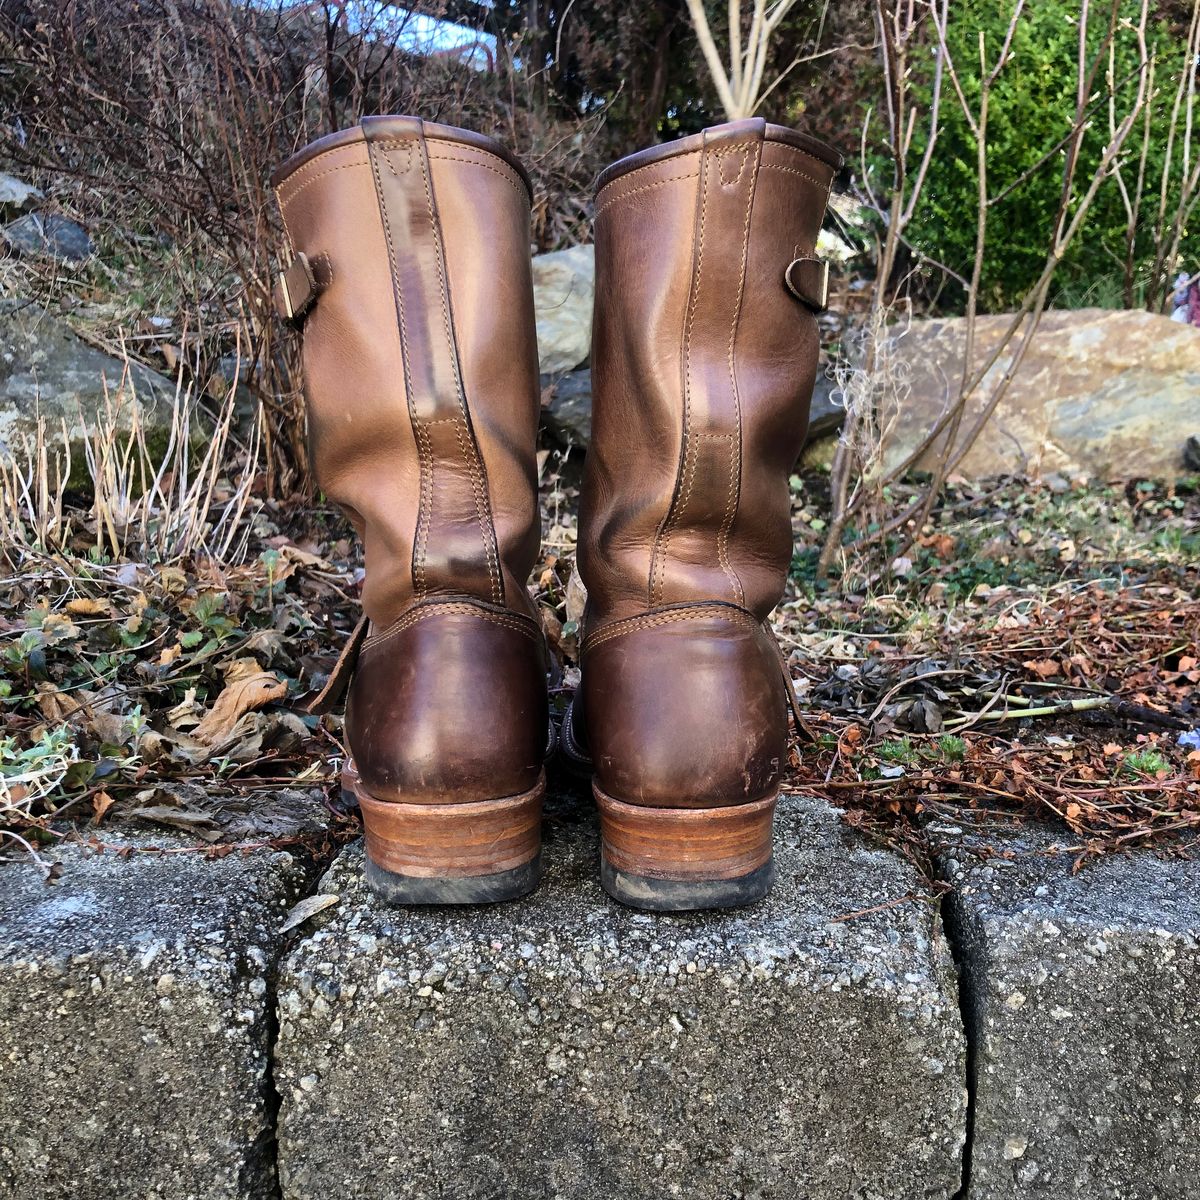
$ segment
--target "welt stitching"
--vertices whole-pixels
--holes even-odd
[[[636,194],[659,187],[671,182],[697,177],[698,172],[689,172],[685,174],[667,177],[652,183],[628,190],[607,198],[596,212],[595,216],[597,220],[607,209]]]
[[[381,155],[393,177],[398,179],[399,175],[387,152],[387,146],[379,145],[379,155],[367,154],[376,183],[377,196],[389,253],[389,269],[392,279],[392,288],[398,317],[407,405],[417,444],[420,469],[420,500],[419,504],[416,553],[413,569],[418,596],[423,596],[425,591],[423,527],[427,528],[428,512],[425,501],[425,482],[432,469],[423,448],[421,430],[413,409],[413,396],[403,299],[395,277],[396,264],[394,243],[377,160]]]
[[[282,197],[281,190],[282,185],[274,189],[277,203],[280,211],[280,215],[288,245],[294,257],[296,249],[295,242],[290,229],[285,208],[285,203]]]
[[[529,200],[529,192],[514,171],[507,167],[503,169],[475,159],[446,154],[439,154],[429,151],[428,155],[431,160],[458,162],[480,167],[498,175],[515,188],[528,204]]]
[[[418,596],[423,599],[427,593],[427,581],[425,565],[427,559],[429,530],[432,519],[433,497],[433,469],[434,457],[431,439],[423,421],[413,419],[413,427],[416,437],[421,465],[420,476],[419,523],[416,549],[417,553],[415,566],[417,574]]]
[[[832,172],[833,169],[826,163],[811,152],[786,142],[770,142],[771,145],[778,146],[782,149],[792,154],[799,155],[807,161],[817,163],[828,168]]]
[[[826,182],[798,169],[774,163],[765,162],[760,165],[762,169],[797,175],[828,193],[832,181]]]
[[[687,620],[700,619],[714,615],[714,607],[706,606],[629,618],[598,630],[595,635],[586,639],[584,649],[589,650],[602,643],[633,631],[655,627]],[[738,623],[756,625],[757,621],[749,614],[737,609],[720,611],[719,615],[725,619]]]
[[[688,479],[688,456],[692,449],[690,433],[691,420],[690,365],[690,351],[694,321],[702,277],[705,220],[707,205],[705,166],[702,153],[699,173],[700,211],[696,270],[693,283],[684,335],[683,362],[685,406],[683,428],[684,458],[681,465],[687,482],[684,507],[690,498],[693,475]],[[661,533],[661,544],[658,548],[657,583],[652,577],[650,602],[660,601],[665,578],[666,558],[674,526],[678,520],[680,512],[672,505]]]
[[[496,580],[498,565],[494,556],[492,541],[489,537],[484,515],[486,508],[485,500],[481,493],[481,482],[473,468],[470,473],[472,489],[474,495],[477,513],[477,520],[488,561],[489,573],[493,599],[498,604],[502,598],[497,594]],[[470,461],[470,448],[468,442],[468,430],[463,421],[459,418],[455,423],[456,437],[465,463]]]
[[[439,293],[448,354],[456,388],[456,399],[460,407],[464,422],[469,430],[469,418],[447,300],[447,287],[440,231],[435,214],[428,170],[423,165],[422,176],[431,231],[434,239],[435,263],[438,273]],[[472,439],[469,448],[459,431],[458,441],[464,464],[468,467],[484,549],[487,560],[493,600],[500,602],[498,567],[495,557],[495,547],[487,527],[491,522],[479,472],[478,450]]]
[[[730,475],[725,518],[719,531],[717,540],[718,558],[733,588],[738,603],[744,602],[744,593],[740,581],[728,558],[728,536],[737,510],[737,473],[741,452],[742,415],[734,365],[734,354],[736,335],[745,283],[751,215],[755,191],[753,171],[747,196],[742,236],[742,252],[737,293],[731,318],[727,358],[732,397],[735,411],[735,437],[730,446]],[[751,147],[747,144],[738,175],[739,182],[749,159]],[[757,157],[761,163],[761,146]]]
[[[717,158],[719,179],[722,186],[727,187],[735,186],[740,182],[747,160],[749,148],[748,143],[741,147],[730,147],[724,150],[716,151],[714,156]],[[738,160],[738,174],[731,179],[726,179],[724,172],[725,160],[737,154]]]

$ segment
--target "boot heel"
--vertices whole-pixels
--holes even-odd
[[[593,784],[601,821],[601,881],[606,892],[620,902],[643,910],[668,911],[739,907],[762,899],[773,883],[772,827],[777,796],[746,804],[707,809],[657,808],[627,804],[609,797]]]
[[[445,804],[384,802],[367,795],[356,775],[346,779],[358,800],[363,819],[366,848],[365,880],[374,893],[389,903],[404,905],[449,905],[490,903],[524,896],[538,884],[541,875],[540,830],[545,779],[544,773],[534,788],[522,794],[492,801]]]

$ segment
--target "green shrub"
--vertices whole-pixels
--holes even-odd
[[[1061,194],[1064,157],[1059,147],[1071,129],[1076,104],[1079,0],[1040,0],[1025,7],[1012,43],[1012,56],[994,87],[990,101],[987,167],[989,196],[1009,193],[990,208],[980,296],[980,308],[996,311],[1016,306],[1043,269]],[[1125,279],[1127,216],[1116,181],[1107,178],[1056,275],[1052,303],[1064,306],[1142,304],[1154,251],[1152,225],[1166,153],[1171,106],[1184,61],[1185,33],[1166,1],[1151,27],[1149,49],[1157,60],[1146,161],[1146,194],[1135,240],[1133,279]],[[941,133],[910,236],[921,251],[968,277],[974,260],[977,225],[977,154],[975,142],[948,78],[943,87]],[[968,104],[976,111],[981,88],[979,39],[982,32],[989,71],[1001,49],[1013,5],[992,0],[954,0],[947,38]],[[1133,24],[1140,6],[1135,0],[1118,0],[1124,22],[1116,37],[1114,59],[1118,121],[1136,94],[1139,56]],[[1093,89],[1092,119],[1082,140],[1076,194],[1085,190],[1109,138],[1105,53]],[[914,54],[914,97],[926,109],[932,87],[932,51]],[[1126,180],[1132,193],[1146,131],[1140,118],[1125,146]],[[1092,53],[1099,49],[1107,28],[1107,5],[1092,7]],[[1200,240],[1195,229],[1184,241],[1184,261],[1196,266]],[[1177,197],[1182,127],[1176,135],[1173,172]],[[917,137],[910,152],[912,163],[919,162],[924,146]]]

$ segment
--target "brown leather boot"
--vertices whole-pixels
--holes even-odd
[[[591,757],[601,819],[603,885],[613,897],[637,907],[668,910],[741,905],[762,897],[772,883],[772,819],[786,758],[790,679],[766,619],[783,594],[792,548],[788,477],[803,443],[819,347],[816,314],[825,304],[826,273],[813,254],[838,156],[805,135],[755,119],[735,122],[623,159],[602,174],[596,199],[596,280],[592,364],[594,414],[581,505],[578,565],[588,590],[580,690],[563,732],[567,754]]]
[[[536,885],[540,868],[540,823],[547,731],[546,656],[542,630],[525,584],[539,549],[535,448],[539,393],[530,263],[530,184],[517,160],[487,137],[410,118],[387,116],[321,139],[290,159],[272,179],[295,258],[280,278],[276,299],[287,319],[304,325],[303,366],[312,458],[321,488],[350,517],[365,547],[364,619],[322,699],[328,704],[351,671],[345,733],[353,764],[345,780],[359,800],[365,826],[368,882],[380,896],[397,903],[472,903],[516,897]]]

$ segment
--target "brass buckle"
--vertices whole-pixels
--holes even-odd
[[[300,252],[289,266],[277,275],[277,295],[280,301],[281,315],[285,320],[294,323],[304,316],[314,301],[317,291],[317,281],[309,259],[304,252]],[[302,275],[303,295],[293,297],[292,279],[298,267]]]
[[[785,282],[788,289],[796,298],[817,312],[827,310],[830,288],[830,265],[828,261],[814,258],[797,258],[789,265],[785,273]],[[817,268],[815,280],[813,268]]]
[[[828,307],[830,284],[830,265],[828,260],[821,260],[820,264],[821,268],[821,273],[819,299],[819,309],[824,312]]]

